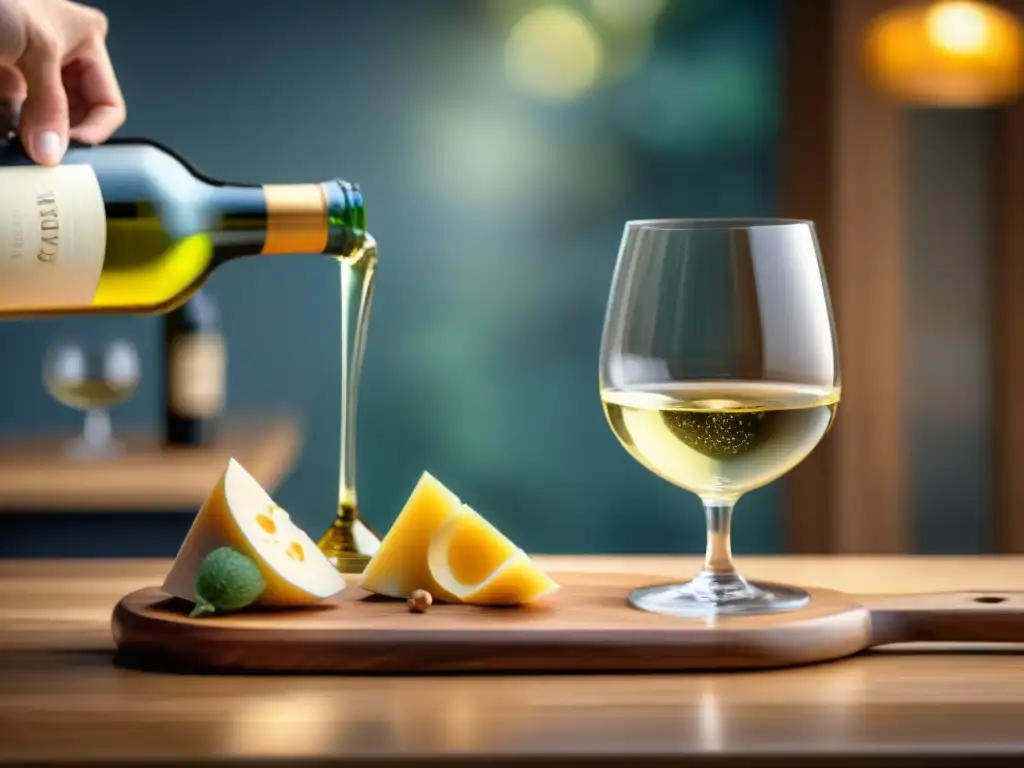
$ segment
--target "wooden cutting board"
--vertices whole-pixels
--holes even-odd
[[[675,618],[641,612],[625,602],[631,589],[668,579],[634,574],[557,573],[562,589],[542,605],[505,609],[436,604],[424,614],[411,613],[404,602],[376,597],[352,586],[330,601],[310,609],[243,612],[222,617],[188,618],[191,604],[150,588],[127,595],[116,607],[111,621],[120,665],[178,672],[224,671],[301,673],[324,672],[548,672],[678,671],[695,669],[779,667],[837,659],[880,645],[911,642],[1024,642],[1024,593],[951,593],[927,595],[859,598],[831,590],[811,589],[812,601],[802,610],[776,615],[723,618],[711,621]]]

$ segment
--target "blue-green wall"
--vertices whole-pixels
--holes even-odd
[[[481,0],[304,0],[293,3],[185,0],[169,3],[103,0],[111,21],[110,48],[130,108],[124,135],[148,135],[175,147],[211,175],[248,182],[317,180],[339,175],[362,183],[382,258],[360,409],[360,491],[363,508],[374,525],[386,529],[421,471],[428,468],[528,549],[552,552],[699,552],[704,544],[697,501],[648,473],[622,450],[607,428],[596,397],[598,345],[607,292],[623,222],[635,217],[776,214],[779,89],[779,4],[771,0],[675,0],[659,23],[654,47],[640,70],[575,102],[554,105],[533,101],[508,85],[502,66],[508,22]],[[229,348],[229,404],[232,409],[299,409],[308,427],[302,459],[278,497],[314,535],[330,522],[336,498],[339,346],[337,285],[334,264],[311,258],[237,261],[215,276],[209,289],[222,307]],[[154,423],[157,416],[158,321],[147,318],[0,324],[5,390],[0,402],[0,429],[77,426],[80,416],[53,403],[40,387],[40,365],[45,346],[56,333],[125,333],[140,345],[146,377],[136,398],[115,412],[116,424]],[[780,550],[778,485],[748,497],[738,511],[736,547],[739,552]],[[158,534],[141,519],[122,550],[174,553],[177,528]],[[94,540],[85,521],[78,548],[87,555]]]

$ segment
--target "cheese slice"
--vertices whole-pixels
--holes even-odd
[[[399,515],[381,542],[379,548],[362,572],[360,588],[382,595],[407,599],[414,590],[421,589],[428,591],[436,599],[449,600],[453,599],[432,577],[427,562],[427,551],[432,537],[439,527],[460,509],[460,499],[428,472],[424,472]]]
[[[222,546],[231,546],[252,558],[266,579],[266,588],[256,603],[269,606],[299,606],[315,603],[344,589],[345,583],[342,576],[320,551],[314,541],[291,520],[287,512],[277,505],[257,481],[232,457],[221,478],[204,503],[192,525],[162,586],[164,593],[193,601],[198,570],[209,553]]]
[[[432,537],[428,551],[428,564],[432,577],[441,588],[458,602],[479,605],[518,605],[537,601],[559,589],[559,585],[546,574],[517,546],[474,510],[464,504],[458,513],[447,520]]]

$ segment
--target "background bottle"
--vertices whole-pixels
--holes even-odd
[[[20,102],[11,101],[11,100],[0,99],[0,144],[7,144],[16,137],[18,129],[20,116]]]
[[[337,180],[316,184],[233,185],[204,176],[171,151],[148,140],[117,140],[93,147],[71,146],[60,167],[46,168],[32,164],[17,139],[0,146],[0,318],[72,314],[152,314],[168,312],[188,300],[218,266],[238,256],[319,253],[342,257],[359,252],[366,232],[362,197],[356,186]]]
[[[197,291],[187,303],[162,316],[164,365],[163,387],[165,444],[176,446],[200,446],[212,441],[216,432],[216,426],[226,398],[226,346],[220,327],[219,308],[207,292]]]

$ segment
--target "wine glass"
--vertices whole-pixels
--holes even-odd
[[[103,458],[118,454],[123,446],[113,439],[109,408],[128,400],[137,389],[140,379],[140,367],[136,347],[129,341],[121,338],[97,343],[58,342],[51,347],[44,362],[44,384],[50,395],[63,404],[86,413],[82,434],[67,446],[68,453],[77,458]]]
[[[796,587],[751,583],[734,569],[729,532],[734,506],[744,493],[768,484],[797,466],[814,448],[832,425],[840,395],[839,363],[830,299],[813,223],[799,220],[639,220],[627,223],[618,256],[605,320],[600,361],[600,394],[610,426],[627,451],[650,471],[701,498],[708,523],[705,565],[689,582],[638,588],[628,600],[638,609],[676,616],[750,615],[794,610],[809,602],[809,594]]]

